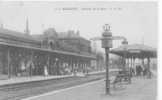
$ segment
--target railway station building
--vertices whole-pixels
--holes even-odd
[[[50,28],[44,31],[43,34],[35,35],[31,35],[29,31],[27,30],[23,33],[10,30],[2,28],[0,28],[0,74],[9,78],[14,77],[24,76],[49,75],[61,75],[70,74],[78,72],[82,72],[84,73],[88,72],[91,66],[91,60],[95,61],[96,60],[96,56],[91,52],[91,42],[85,38],[81,37],[79,31],[75,32],[71,30],[67,32],[56,32],[55,28]]]

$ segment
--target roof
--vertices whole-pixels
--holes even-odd
[[[68,39],[66,40],[71,39],[78,39],[79,40],[80,39],[88,42],[90,41],[86,39],[79,35],[74,33],[62,32],[58,32],[58,38],[61,39],[66,39],[64,40]]]
[[[9,39],[22,42],[23,40],[23,42],[31,44],[36,43],[41,43],[41,41],[44,37],[44,34],[36,35],[30,35],[23,33],[10,30],[2,28],[0,28],[0,38],[7,39]],[[77,56],[81,57],[94,59],[95,57],[89,54],[79,54],[71,52],[63,51],[51,50],[40,48],[36,48],[32,46],[25,45],[15,44],[14,42],[12,43],[7,43],[3,41],[1,41],[0,44],[3,45],[15,47],[21,48],[25,48],[35,50],[43,51],[47,52],[56,53],[64,55]],[[70,49],[69,47],[68,49]]]
[[[40,41],[34,38],[30,35],[20,32],[17,32],[15,31],[2,28],[0,28],[0,37],[5,38],[9,38],[18,40],[26,42],[35,42],[36,43]]]
[[[29,46],[18,45],[16,44],[12,44],[1,42],[0,41],[0,45],[2,45],[12,47],[20,48],[24,48],[32,50],[40,51],[50,53],[54,53],[63,55],[70,56],[78,57],[91,59],[95,59],[97,58],[93,55],[87,55],[79,54],[71,52],[62,51],[58,50],[53,50],[42,48],[33,47]]]
[[[142,56],[145,57],[156,57],[157,50],[156,49],[146,45],[142,44],[130,44],[132,45],[121,46],[117,47],[119,48],[111,49],[111,53],[116,54],[120,56],[124,56],[124,55],[126,51],[127,56],[129,56],[142,57]]]

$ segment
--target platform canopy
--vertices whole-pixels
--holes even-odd
[[[118,55],[124,57],[131,58],[129,57],[141,58],[145,58],[150,57],[148,58],[153,58],[157,57],[157,50],[156,49],[149,46],[148,46],[141,44],[130,44],[128,45],[124,45],[120,46],[117,48],[111,49],[110,53]]]

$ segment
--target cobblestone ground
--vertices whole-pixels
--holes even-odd
[[[156,100],[156,96],[157,92],[156,93],[157,87],[156,82],[157,84],[156,78],[154,77],[151,79],[146,79],[139,77],[137,77],[132,79],[132,84],[127,84],[121,85],[116,87],[116,89],[112,88],[111,89],[111,95],[105,95],[105,86],[104,81],[102,81],[92,84],[74,88],[68,90],[55,93],[50,95],[43,96],[36,98],[30,100],[34,100],[70,100]]]

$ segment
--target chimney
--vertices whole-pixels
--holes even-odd
[[[26,25],[25,34],[29,35],[30,33],[28,21],[28,17],[26,20]]]

